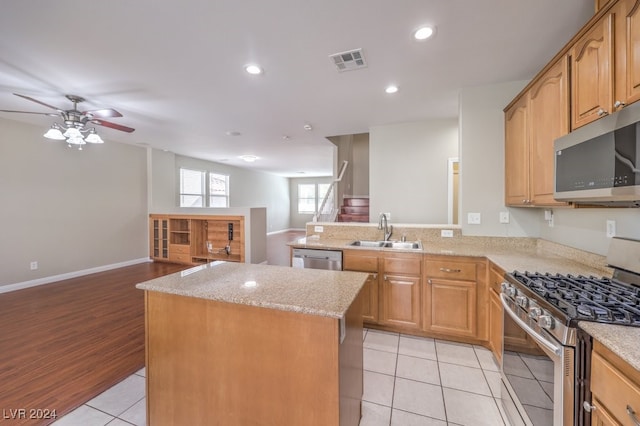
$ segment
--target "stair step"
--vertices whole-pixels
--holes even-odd
[[[369,222],[369,216],[367,215],[341,214],[338,214],[338,222]]]
[[[354,214],[369,215],[369,206],[342,206],[341,209],[341,213],[346,214]]]
[[[344,206],[369,206],[369,198],[349,197],[348,198],[344,198],[343,203]]]

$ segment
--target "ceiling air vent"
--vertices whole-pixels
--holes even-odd
[[[337,68],[339,72],[341,72],[363,68],[367,67],[367,65],[361,48],[339,53],[333,54],[329,56],[333,61]]]

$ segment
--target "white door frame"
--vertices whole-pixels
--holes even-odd
[[[454,187],[453,183],[454,167],[454,163],[459,163],[459,157],[448,158],[447,177],[447,192],[448,196],[447,203],[447,209],[448,211],[447,216],[448,224],[453,224],[453,207],[454,193],[453,195]]]

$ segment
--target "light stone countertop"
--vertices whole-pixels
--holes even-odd
[[[527,239],[509,238],[488,238],[460,237],[451,239],[431,240],[423,243],[423,251],[403,250],[350,246],[353,240],[304,238],[289,243],[293,247],[316,248],[320,249],[379,250],[385,252],[407,251],[422,254],[480,257],[485,257],[507,272],[517,271],[541,272],[605,277],[611,277],[612,271],[604,266],[604,257],[578,251],[541,240],[529,245]],[[594,338],[602,343],[640,372],[640,327],[613,325],[584,321],[580,321],[579,326]]]
[[[334,318],[342,318],[357,296],[369,274],[358,272],[333,271],[306,269],[298,269],[280,266],[224,262],[213,262],[141,283],[136,285],[138,289],[168,293],[177,295],[281,310]]]
[[[640,371],[640,327],[635,327],[605,324],[594,322],[580,321],[579,326],[596,340],[600,341],[603,345],[619,356],[634,368]]]

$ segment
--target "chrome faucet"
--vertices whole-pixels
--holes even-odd
[[[379,220],[378,229],[380,230],[384,230],[384,241],[388,241],[391,236],[393,231],[393,227],[392,225],[388,225],[388,221],[387,217],[385,213],[380,213]]]

